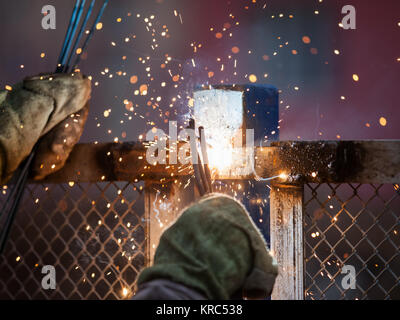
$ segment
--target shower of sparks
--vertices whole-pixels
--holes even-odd
[[[92,111],[89,116],[94,118],[97,129],[108,136],[116,143],[127,141],[144,141],[147,130],[167,124],[170,119],[182,118],[179,129],[185,128],[188,124],[188,119],[193,116],[193,91],[194,85],[257,83],[268,80],[272,84],[275,80],[274,74],[268,69],[268,62],[277,62],[280,54],[288,54],[294,59],[306,53],[321,57],[321,50],[317,45],[313,34],[302,34],[294,41],[288,41],[282,33],[274,35],[277,42],[267,50],[262,51],[247,47],[240,40],[241,22],[238,17],[253,10],[262,10],[269,21],[283,21],[288,25],[297,20],[295,14],[289,10],[285,12],[271,12],[267,3],[261,4],[254,0],[239,11],[227,13],[217,25],[208,26],[206,31],[209,35],[206,42],[195,39],[179,45],[189,48],[192,55],[183,60],[169,52],[171,46],[172,30],[189,28],[190,18],[183,15],[178,8],[169,11],[166,17],[159,17],[155,14],[131,13],[113,19],[113,23],[121,28],[121,33],[114,34],[112,39],[104,40],[104,45],[112,51],[122,47],[124,52],[122,56],[115,56],[115,62],[111,65],[102,65],[89,76],[95,90],[103,90],[111,84],[125,89],[115,97],[115,102]],[[162,214],[172,212],[171,204],[161,189],[157,191],[153,205],[156,220],[162,229],[166,227],[170,221]],[[237,198],[248,198],[252,196],[241,183],[213,181],[216,191],[228,193]],[[209,149],[209,162],[218,164],[213,168],[213,177],[217,174],[219,169],[232,166],[230,157],[224,157],[223,146]],[[303,91],[304,86],[299,83],[288,83],[287,88],[279,90],[282,95],[297,95]],[[146,30],[146,36],[140,40],[132,27],[129,33],[122,30],[123,24],[138,24]],[[226,49],[218,52],[217,56],[206,59],[202,53],[203,49],[216,46],[216,43]],[[130,259],[132,255],[122,247],[131,239],[127,236],[116,240],[124,258]],[[339,59],[347,53],[341,48],[329,47],[329,59]],[[272,177],[262,178],[255,175],[255,180],[268,182],[277,179],[285,181],[290,177],[284,172]],[[282,98],[279,124],[291,109],[290,102]],[[130,132],[127,128],[136,119],[146,127],[139,134]],[[258,69],[244,70],[242,61],[247,61],[253,59],[263,65]],[[360,80],[360,75],[355,70],[346,75],[355,87]],[[336,96],[342,104],[351,100],[351,95],[343,92]],[[314,20],[323,15],[323,7],[310,10]],[[184,189],[188,188],[194,179],[183,182],[175,180],[174,184]],[[127,284],[121,282],[122,296],[126,297],[131,293]],[[188,171],[193,174],[189,165],[177,165],[177,172]],[[96,26],[97,32],[104,32],[108,26],[100,21]],[[21,72],[29,67],[23,60],[15,67]],[[35,54],[43,63],[47,60],[45,51]],[[381,116],[378,121],[383,128],[388,125],[388,119]],[[86,231],[94,236],[97,229],[87,225]],[[260,211],[269,199],[259,199]],[[6,84],[4,90],[13,91],[12,85]],[[2,186],[2,194],[6,195],[8,190],[7,186]],[[318,172],[309,172],[313,178],[317,178]],[[76,188],[75,182],[69,181],[69,187]],[[34,202],[40,206],[40,198],[33,198]],[[368,129],[372,122],[377,123],[375,119],[365,124]],[[98,220],[96,228],[103,225],[102,221]],[[114,268],[112,272],[118,276],[119,270]],[[151,170],[151,165],[146,164],[144,169]],[[320,233],[314,232],[311,237],[318,237]],[[132,244],[130,248],[137,251],[137,246]],[[395,58],[393,63],[399,62],[400,58]],[[82,50],[78,47],[77,54],[81,54]],[[118,123],[117,127],[110,127],[114,123]],[[107,209],[111,209],[111,204],[107,203]],[[101,180],[105,181],[106,177],[102,175]],[[332,221],[338,221],[336,215]],[[89,274],[93,278],[99,275]],[[115,195],[122,198],[122,193]],[[170,26],[165,22],[170,20]],[[252,180],[248,185],[254,185]],[[143,190],[141,185],[137,190]],[[395,189],[400,190],[396,184]],[[323,134],[320,130],[319,137]]]

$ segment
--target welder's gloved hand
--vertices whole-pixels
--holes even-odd
[[[36,143],[41,137],[36,159],[34,159],[34,176],[41,178],[61,168],[65,162],[73,146],[80,138],[87,115],[87,104],[91,91],[91,81],[78,74],[55,74],[28,78],[14,86],[11,91],[0,92],[0,177],[1,183],[5,183],[22,162],[30,153]]]
[[[32,170],[31,175],[35,180],[40,180],[57,171],[63,167],[71,152],[76,143],[78,143],[83,132],[89,111],[89,104],[87,103],[81,110],[70,115],[48,132],[40,141],[31,170]]]
[[[208,299],[231,299],[235,298],[262,299],[267,297],[271,294],[278,270],[275,259],[271,256],[261,235],[242,205],[230,197],[214,194],[203,198],[199,202],[185,210],[179,219],[169,228],[163,234],[156,252],[153,266],[146,269],[140,274],[138,281],[139,291],[136,298],[140,299],[142,289],[146,290],[150,284],[155,284],[162,279],[183,285],[201,294]]]

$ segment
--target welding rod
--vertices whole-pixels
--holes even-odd
[[[92,1],[89,8],[84,20],[81,26],[80,30],[73,46],[73,48],[70,54],[66,63],[65,68],[63,71],[66,73],[68,73],[69,65],[71,61],[73,55],[76,51],[80,41],[82,37],[85,30],[86,25],[90,17],[93,10],[94,5],[96,0],[92,0]]]
[[[64,57],[65,53],[65,51],[68,41],[69,41],[72,29],[75,22],[76,16],[80,2],[80,0],[76,0],[76,2],[72,12],[70,20],[65,37],[63,44],[62,49],[59,56],[57,63],[57,69],[56,72],[61,72],[58,68],[61,67],[61,62]]]
[[[22,166],[21,171],[10,195],[8,196],[6,201],[2,208],[1,214],[6,210],[8,205],[11,198],[15,198],[12,203],[3,228],[1,232],[0,239],[0,253],[1,255],[5,247],[8,236],[9,233],[20,204],[22,195],[23,195],[24,187],[27,181],[29,173],[29,168],[32,161],[34,157],[35,152],[32,152],[26,160],[24,165]],[[37,147],[37,144],[34,149],[34,151]]]
[[[206,193],[204,187],[202,183],[200,169],[200,167],[198,163],[197,164],[193,163],[194,174],[195,178],[196,185],[199,192],[200,196],[202,196]]]
[[[208,185],[206,176],[202,161],[201,156],[200,158],[200,153],[202,150],[200,147],[200,152],[198,150],[197,154],[198,160],[198,165],[199,177],[201,181],[201,183],[204,189],[204,193],[209,193],[209,187]]]
[[[207,140],[206,142],[204,127],[200,126],[199,129],[200,140],[200,144],[203,161],[205,177],[205,184],[206,184],[208,188],[208,192],[212,193],[212,186],[211,173],[209,167],[209,163],[207,149]]]
[[[61,69],[63,73],[64,69],[64,68],[71,49],[73,39],[75,38],[75,34],[77,30],[83,11],[86,0],[82,0],[78,13],[71,32],[70,38],[69,38],[66,46],[65,53],[61,62]]]
[[[193,151],[192,154],[192,162],[194,173],[195,183],[199,192],[200,196],[204,195],[206,191],[204,186],[203,185],[201,177],[200,166],[201,162],[199,156],[198,157],[197,143],[195,147],[196,149],[197,155],[197,159],[194,159]],[[190,129],[194,130],[195,128],[195,121],[192,117],[189,121],[189,124],[187,128]]]
[[[72,42],[75,37],[75,34],[79,24],[83,11],[83,10],[86,0],[82,0],[79,7],[77,14],[75,15],[75,19],[73,22],[72,28],[68,39],[66,39],[66,42],[64,50],[61,61],[58,64],[57,71],[55,72],[59,73],[63,72],[65,65],[67,57],[68,59],[69,52],[71,48]]]
[[[209,193],[209,190],[205,173],[201,158],[200,159],[200,155],[198,152],[198,167],[203,188],[204,188],[204,193]]]
[[[85,50],[95,31],[97,25],[100,21],[100,20],[109,1],[110,0],[105,0],[102,7],[99,12],[93,25],[90,31],[88,36],[83,44],[81,54],[78,55],[73,65],[73,69],[75,69],[78,65],[83,54]]]
[[[196,143],[197,159],[197,163],[193,162],[193,166],[194,172],[195,182],[200,195],[201,196],[207,193],[211,193],[212,191],[211,173],[209,169],[208,162],[208,158],[206,142],[204,130],[204,127],[199,127],[200,143],[200,153]],[[190,119],[188,128],[195,129],[195,123],[194,119]],[[201,151],[201,157],[199,156]],[[203,165],[202,158],[204,163]],[[193,160],[193,154],[192,157]]]

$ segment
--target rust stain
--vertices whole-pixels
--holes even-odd
[[[363,162],[365,157],[366,152],[365,151],[360,144],[356,144],[355,142],[351,141],[340,141],[337,146],[336,157],[332,164],[332,168],[336,178],[339,181],[348,181],[355,177],[364,170]]]

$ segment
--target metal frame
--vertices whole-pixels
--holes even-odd
[[[276,178],[271,185],[271,249],[277,259],[281,269],[273,294],[273,299],[303,299],[305,291],[304,279],[306,272],[304,245],[306,241],[304,235],[305,225],[304,186],[309,183],[326,184],[358,183],[363,184],[394,184],[400,182],[400,141],[313,141],[309,142],[274,142],[271,147],[255,148],[255,172],[262,177],[278,176],[283,172],[288,178]],[[178,165],[149,165],[146,161],[146,150],[148,142],[128,143],[79,144],[74,149],[64,168],[42,181],[29,183],[64,183],[72,181],[77,184],[88,182],[117,181],[145,182],[145,209],[147,241],[146,257],[151,261],[163,228],[174,221],[182,207],[190,203],[194,198],[195,192],[192,187],[184,188],[193,173],[190,166],[182,168]],[[251,176],[235,177],[219,176],[216,180],[235,180],[251,179]],[[163,205],[157,205],[162,197]],[[170,205],[165,206],[165,199]]]

